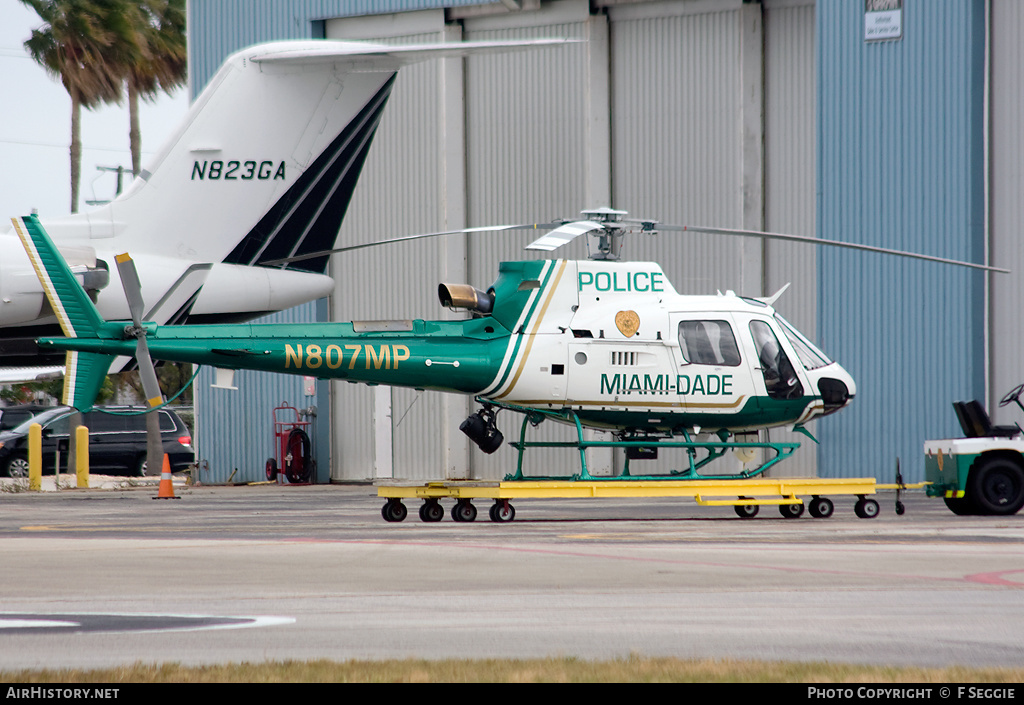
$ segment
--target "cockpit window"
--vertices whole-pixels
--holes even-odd
[[[831,360],[782,317],[776,313],[775,317],[796,352],[799,359],[805,369],[812,370],[831,364]]]
[[[741,361],[736,341],[730,323],[720,320],[710,320],[706,321],[680,321],[678,335],[680,347],[684,359],[691,363],[726,366],[739,366]]]
[[[803,388],[789,359],[768,323],[760,320],[755,320],[750,323],[750,328],[767,391],[770,397],[778,399],[796,399],[802,396]]]

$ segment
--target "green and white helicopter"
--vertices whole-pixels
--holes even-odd
[[[250,369],[472,395],[482,407],[460,426],[484,453],[492,453],[504,443],[495,418],[502,409],[523,413],[517,472],[506,479],[522,479],[522,452],[529,446],[570,446],[579,450],[581,466],[574,479],[589,479],[585,449],[600,446],[625,448],[627,461],[620,479],[652,479],[629,472],[629,460],[656,458],[658,448],[686,448],[689,465],[668,478],[755,477],[792,454],[800,444],[760,441],[759,430],[781,427],[802,431],[809,420],[839,411],[853,400],[857,390],[852,376],[774,311],[771,299],[744,298],[731,293],[706,296],[678,295],[658,263],[619,261],[623,237],[632,233],[686,231],[762,237],[839,246],[993,270],[987,266],[861,245],[774,233],[676,226],[626,219],[626,212],[604,208],[583,212],[583,220],[474,228],[402,237],[329,252],[449,234],[533,228],[550,230],[526,249],[551,251],[579,236],[587,236],[589,259],[576,261],[552,259],[501,262],[495,283],[484,292],[463,284],[440,284],[440,304],[472,313],[467,320],[406,320],[302,324],[158,325],[142,321],[143,301],[133,263],[127,254],[115,258],[133,321],[104,321],[34,216],[13,220],[66,337],[39,339],[40,347],[68,351],[64,403],[82,410],[90,409],[111,363],[119,356],[137,357],[149,404],[158,406],[162,398],[151,359],[201,364],[224,369]],[[549,418],[576,426],[577,440],[571,443],[526,442],[526,428]],[[741,473],[705,474],[702,469],[731,450],[746,463]],[[613,440],[593,440],[585,428],[611,431]]]

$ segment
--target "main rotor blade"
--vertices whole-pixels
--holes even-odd
[[[552,251],[570,242],[579,236],[597,230],[604,230],[605,228],[602,224],[591,221],[576,221],[557,227],[531,243],[524,248],[530,250]]]
[[[658,223],[653,226],[653,230],[658,230],[731,235],[763,238],[818,245],[826,245],[870,252],[893,255],[940,263],[948,264],[1001,273],[1009,273],[1009,270],[996,267],[951,259],[892,249],[847,242],[823,239],[805,236],[760,231],[692,226],[668,225]]]
[[[323,250],[311,253],[273,260],[268,260],[261,264],[268,266],[281,265],[321,257],[332,254],[396,243],[455,234],[503,231],[521,229],[550,229],[563,225],[565,221],[559,221],[550,223],[540,223],[476,227],[403,236],[327,250]]]
[[[163,396],[144,334],[137,339],[136,356],[140,377],[149,408],[160,406]]]
[[[144,308],[144,304],[141,292],[141,283],[133,260],[126,252],[115,256],[117,268],[128,304],[133,324],[137,327],[141,325]]]

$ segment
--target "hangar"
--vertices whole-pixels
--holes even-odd
[[[1011,0],[866,0],[862,3],[816,3],[810,0],[507,0],[492,2],[294,0],[247,3],[189,0],[190,91],[194,98],[227,55],[252,43],[289,38],[362,39],[404,43],[524,37],[572,37],[585,43],[506,55],[438,60],[401,72],[338,237],[341,245],[445,229],[576,216],[581,209],[607,205],[666,222],[767,230],[838,239],[1001,265],[1015,274],[988,275],[931,264],[803,246],[698,236],[683,241],[666,236],[629,245],[629,259],[658,261],[681,293],[737,292],[758,297],[793,282],[777,307],[855,376],[859,395],[851,407],[811,428],[821,445],[807,444],[780,473],[832,477],[889,476],[899,456],[908,480],[922,479],[921,444],[927,438],[959,434],[949,402],[979,397],[989,405],[1024,377],[1017,354],[1021,330],[1014,313],[1024,261],[1014,230],[1021,217],[1021,139],[1014,118],[1024,95],[1018,42],[1024,10]],[[320,482],[375,478],[500,478],[511,469],[512,452],[483,456],[457,429],[472,408],[469,398],[239,372],[237,392],[211,388],[212,372],[201,373],[196,392],[201,482],[259,478],[272,448],[271,410],[285,400],[300,408],[316,407],[314,441]],[[458,236],[335,255],[330,265],[336,288],[329,299],[271,317],[278,321],[445,318],[433,294],[441,280],[488,287],[501,260],[528,258],[520,234]],[[540,466],[568,461],[555,450],[532,458]],[[546,439],[561,439],[565,431],[545,423]],[[611,455],[595,460],[598,467],[619,462]]]

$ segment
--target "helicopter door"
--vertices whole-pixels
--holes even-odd
[[[699,316],[673,316],[679,343],[677,356],[676,390],[688,413],[735,414],[755,392],[750,367],[743,364],[732,317],[724,313],[712,313]]]
[[[786,400],[799,399],[805,392],[799,374],[781,345],[777,336],[768,323],[762,320],[752,320],[749,325],[758,359],[758,368],[762,374],[767,395],[773,399]]]

